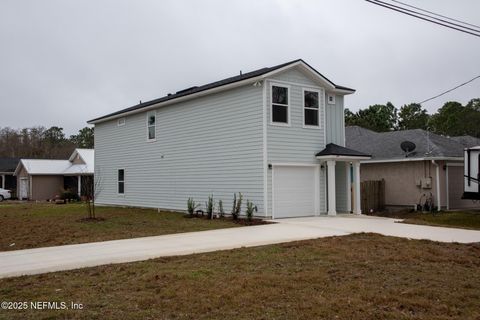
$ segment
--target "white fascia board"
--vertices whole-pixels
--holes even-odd
[[[348,161],[354,161],[371,159],[371,157],[361,156],[346,156],[336,155],[338,156],[332,155],[328,155],[324,156],[316,156],[316,159],[321,160],[329,160]]]
[[[402,162],[423,161],[437,160],[450,161],[463,161],[463,157],[425,157],[421,158],[408,158],[388,159],[376,159],[360,161],[363,163],[381,163]]]

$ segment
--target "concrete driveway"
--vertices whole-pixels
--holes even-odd
[[[333,217],[319,217],[286,219],[276,220],[276,224],[215,230],[140,238],[32,249],[4,252],[0,252],[0,278],[65,270],[116,263],[120,263],[145,260],[165,256],[173,256],[271,244],[301,240],[344,235],[361,232],[373,232],[385,235],[418,239],[426,239],[444,242],[459,242],[463,243],[480,242],[480,231],[413,225],[398,223],[393,219],[348,215]]]

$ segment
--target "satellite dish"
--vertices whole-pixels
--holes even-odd
[[[408,157],[409,154],[414,151],[416,147],[415,143],[414,143],[410,141],[405,141],[400,144],[401,149],[405,152],[405,156]]]

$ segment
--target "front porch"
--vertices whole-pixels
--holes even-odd
[[[360,175],[360,161],[368,159],[372,157],[366,154],[331,143],[329,143],[324,150],[316,154],[316,158],[326,165],[327,171],[327,214],[331,216],[337,215],[337,208],[336,167],[338,162],[345,166],[346,180],[346,196],[347,212],[352,212],[355,214],[361,214]],[[353,186],[353,196],[351,191]]]

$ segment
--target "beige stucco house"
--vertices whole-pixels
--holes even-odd
[[[81,195],[82,189],[82,181],[84,184],[87,177],[93,176],[94,170],[94,149],[76,149],[72,154],[68,160],[36,159],[21,159],[16,169],[14,174],[17,178],[17,193],[19,199],[38,200],[48,200],[53,199],[64,190],[69,190]]]
[[[346,127],[346,146],[372,155],[372,159],[362,161],[361,172],[361,181],[380,180],[385,180],[385,205],[389,208],[413,207],[424,202],[428,197],[432,199],[435,207],[445,209],[480,208],[480,204],[469,200],[463,200],[464,148],[472,147],[467,143],[479,144],[479,139],[474,138],[466,139],[449,138],[428,132],[420,129],[379,133],[356,126]],[[409,141],[414,143],[416,149],[405,152],[400,146],[403,141]]]

